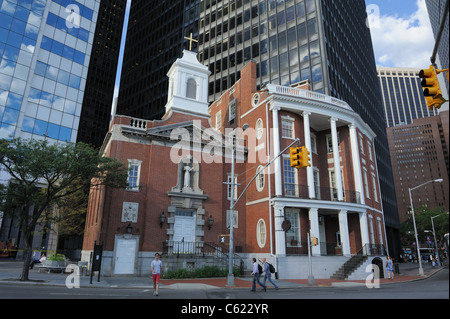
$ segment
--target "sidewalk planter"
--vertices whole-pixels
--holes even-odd
[[[42,270],[47,270],[50,274],[51,270],[60,271],[62,274],[65,270],[67,265],[67,263],[66,259],[64,255],[58,254],[56,257],[52,255],[40,265],[39,269],[39,273]]]

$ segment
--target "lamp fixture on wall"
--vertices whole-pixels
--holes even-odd
[[[214,223],[214,218],[213,220],[212,216],[211,214],[207,221],[208,226],[208,230],[210,230]]]
[[[133,229],[131,225],[131,224],[130,222],[126,228],[126,232],[127,234],[131,234],[132,233],[132,229]]]
[[[166,219],[166,215],[165,217],[164,212],[163,210],[162,215],[161,213],[159,220],[160,218],[160,227],[161,229]]]

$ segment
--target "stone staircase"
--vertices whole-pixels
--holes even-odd
[[[359,267],[368,259],[368,256],[362,255],[354,255],[341,266],[330,278],[331,279],[345,280]]]

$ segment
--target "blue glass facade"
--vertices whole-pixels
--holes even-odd
[[[76,141],[89,61],[97,16],[99,1],[87,1],[83,4],[73,0],[0,0],[0,138],[8,138],[12,136],[27,138],[45,138],[62,141]]]

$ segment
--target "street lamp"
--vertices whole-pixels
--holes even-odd
[[[434,238],[435,246],[435,251],[437,255],[437,260],[439,266],[440,264],[440,257],[439,250],[437,244],[435,232],[434,222],[433,219],[442,215],[443,214],[438,214],[440,215],[432,216],[431,218],[432,226],[432,230]],[[447,211],[447,215],[449,214]]]
[[[413,203],[411,193],[411,191],[432,182],[443,182],[443,179],[438,179],[430,181],[429,181],[412,188],[409,188],[409,194],[413,219],[414,228],[416,244],[417,251],[419,263],[419,275],[423,276],[424,274],[422,263],[418,238],[417,229],[415,220],[415,216]]]
[[[231,183],[229,183],[231,188],[230,201],[230,209],[229,214],[230,226],[229,261],[229,271],[227,279],[227,286],[234,286],[233,263],[234,255],[233,257],[234,251],[233,253],[234,247],[234,235],[233,237],[234,229],[234,208],[235,184],[236,186],[235,179],[235,156],[238,137],[237,139],[234,133],[232,141],[232,151],[231,174]],[[242,132],[240,133],[239,138],[244,131],[250,127],[246,122],[242,128]]]

